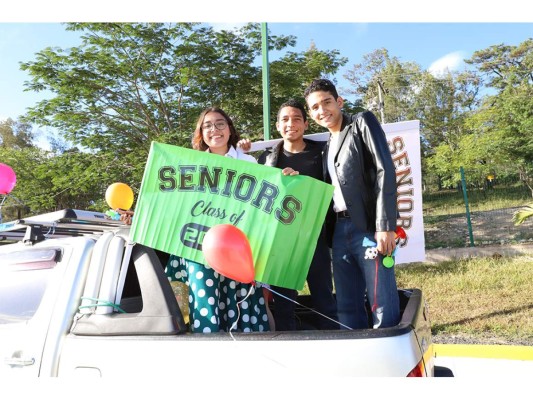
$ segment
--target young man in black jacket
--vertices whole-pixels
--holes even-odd
[[[342,112],[343,102],[332,82],[326,79],[317,79],[310,84],[304,93],[311,118],[319,125],[329,130],[330,138],[327,144],[324,157],[325,181],[333,184],[335,188],[333,196],[333,209],[327,220],[328,232],[333,232],[332,245],[333,271],[339,320],[341,324],[354,328],[368,328],[368,318],[365,303],[365,293],[372,312],[372,327],[377,328],[395,326],[399,321],[399,301],[394,269],[389,260],[382,262],[386,256],[390,257],[396,246],[395,237],[397,214],[395,169],[384,131],[374,115],[367,111],[353,116]],[[379,255],[366,255],[365,239],[376,242]]]
[[[325,143],[304,139],[303,135],[308,126],[307,114],[303,105],[297,101],[292,99],[282,104],[278,111],[276,127],[284,139],[271,150],[267,150],[260,155],[258,163],[283,169],[291,168],[300,174],[323,180],[323,169],[322,154]],[[336,304],[333,294],[331,259],[330,252],[326,240],[325,229],[323,228],[318,239],[315,251],[307,277],[307,281],[314,309],[323,315],[318,317],[320,324],[320,329],[340,329],[337,320]],[[280,294],[273,293],[275,330],[296,330],[295,310],[296,290],[274,286],[272,286],[272,290]]]

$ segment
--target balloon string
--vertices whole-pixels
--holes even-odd
[[[8,196],[4,196],[0,204],[0,224],[2,223],[2,219],[3,221],[1,210],[2,212],[2,207],[7,197]]]
[[[7,194],[3,196],[3,198],[0,203],[0,224],[2,221],[2,216],[1,211],[2,207],[8,198],[14,200],[19,204],[27,207],[25,203],[21,201],[17,198],[14,196],[10,194]],[[28,208],[31,214],[32,212],[32,210]]]
[[[11,194],[7,195],[5,195],[4,198],[0,204],[0,206],[4,204],[4,203],[8,198],[14,200],[19,204],[23,206],[25,206],[27,205],[16,197]]]
[[[48,231],[45,235],[44,233],[43,236],[48,237],[48,235],[53,235],[55,232],[55,225],[54,225],[50,227],[49,227]]]
[[[341,323],[341,322],[335,320],[321,313],[316,310],[299,303],[296,301],[279,293],[271,288],[268,284],[262,287],[264,287],[271,291],[271,292],[276,294],[281,297],[294,303],[321,316],[327,319],[340,325],[341,326],[350,330],[354,329],[350,327]]]
[[[374,312],[377,310],[378,306],[377,299],[378,293],[378,286],[377,288],[378,282],[378,261],[379,257],[376,257],[375,262],[375,273],[374,292],[374,300],[371,311]]]
[[[231,326],[229,331],[230,335],[235,342],[236,340],[232,333],[232,330],[235,329],[240,318],[240,304],[246,300],[251,294],[254,289],[255,285],[251,285],[251,286],[248,292],[244,298],[238,302],[237,303],[237,318]]]

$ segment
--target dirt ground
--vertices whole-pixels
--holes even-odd
[[[481,245],[480,246],[457,248],[443,248],[426,250],[426,263],[436,263],[448,260],[472,257],[492,257],[511,256],[527,254],[533,255],[533,242],[526,242],[528,243],[516,244]]]
[[[520,245],[529,243],[533,243],[533,217],[520,225],[515,226],[512,219],[514,213],[520,207],[486,211],[470,212],[470,218],[472,230],[472,238],[475,246],[502,245]],[[460,214],[447,217],[439,217],[437,220],[430,218],[425,219],[424,225],[426,249],[452,248],[471,247],[471,241],[467,218],[465,214]]]

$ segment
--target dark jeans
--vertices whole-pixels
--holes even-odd
[[[367,311],[365,305],[365,294],[367,297],[372,313],[373,328],[391,327],[397,325],[400,319],[399,302],[394,267],[389,268],[383,267],[383,255],[378,255],[377,259],[365,259],[366,248],[362,244],[365,237],[374,241],[374,233],[357,232],[350,219],[339,219],[336,223],[333,242],[333,269],[339,320],[343,324],[354,329],[369,328]]]
[[[311,295],[312,307],[317,311],[325,316],[318,316],[319,324],[319,329],[339,329],[337,313],[337,308],[335,299],[333,295],[333,290],[331,257],[323,229],[318,240],[314,255],[311,263],[307,278],[308,287]],[[275,303],[273,314],[275,322],[275,328],[280,331],[287,330],[296,330],[295,307],[295,303],[280,296],[273,292],[274,305]],[[273,286],[273,290],[293,300],[297,299],[297,292],[296,290]],[[330,317],[333,321],[329,320]]]

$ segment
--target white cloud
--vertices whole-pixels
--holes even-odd
[[[463,60],[466,58],[465,53],[460,51],[447,54],[435,61],[429,66],[428,70],[433,76],[437,77],[447,73],[459,70],[464,64]]]

